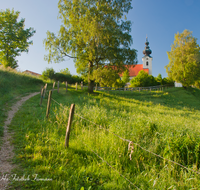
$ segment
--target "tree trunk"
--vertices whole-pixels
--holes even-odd
[[[88,79],[88,91],[89,93],[93,93],[94,84],[94,80],[91,79],[90,76],[93,71],[93,64],[90,60],[89,64],[89,68]]]
[[[88,91],[89,93],[93,93],[93,91],[95,84],[94,80],[90,80],[88,83]]]

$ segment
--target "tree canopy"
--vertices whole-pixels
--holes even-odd
[[[192,32],[188,30],[185,30],[181,33],[179,33],[175,34],[174,44],[171,45],[171,51],[167,52],[169,60],[169,64],[165,67],[169,77],[175,81],[183,84],[183,86],[188,86],[193,85],[196,81],[200,79],[200,48],[198,44],[197,45],[197,40],[196,38],[192,36]]]
[[[130,80],[129,70],[128,69],[124,71],[122,75],[122,79],[121,79],[125,84],[129,82]]]
[[[116,72],[117,71],[111,68],[105,67],[101,69],[100,68],[96,70],[93,72],[93,76],[95,81],[101,85],[99,86],[106,87],[113,87],[117,86],[117,80],[120,80],[120,78],[119,74]]]
[[[17,60],[15,60],[16,56],[19,56],[21,52],[28,52],[28,48],[31,43],[32,45],[32,41],[28,41],[29,38],[33,36],[33,35],[36,31],[32,28],[24,29],[24,25],[25,19],[22,19],[18,22],[17,20],[19,16],[20,12],[12,10],[6,9],[6,11],[0,11],[0,62],[6,67],[10,66],[8,67],[14,68],[18,67]]]
[[[157,85],[157,82],[155,78],[151,75],[150,75],[143,70],[141,70],[136,77],[132,78],[131,82],[130,80],[131,85],[129,86],[134,87],[144,87],[153,86]]]
[[[61,69],[60,72],[61,73],[70,75],[70,72],[68,68],[64,68],[66,69]]]
[[[136,50],[130,48],[132,42],[132,38],[130,34],[131,28],[131,22],[123,19],[132,7],[131,6],[131,0],[63,0],[59,0],[58,6],[59,10],[59,18],[63,21],[57,36],[53,33],[47,30],[47,37],[44,41],[45,47],[49,54],[44,57],[49,62],[63,62],[65,57],[74,58],[76,69],[77,67],[77,72],[88,77],[89,83],[89,92],[93,91],[93,87],[94,83],[92,74],[94,70],[101,69],[106,65],[108,66],[113,65],[118,66],[119,70],[124,64],[136,64]]]
[[[43,71],[42,74],[43,79],[47,80],[48,78],[52,80],[54,79],[55,72],[53,68],[45,68],[47,69]]]

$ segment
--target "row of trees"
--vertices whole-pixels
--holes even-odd
[[[59,10],[59,17],[63,22],[57,36],[53,33],[47,31],[47,37],[44,41],[45,47],[49,53],[44,58],[49,62],[62,62],[66,56],[74,59],[77,71],[89,84],[89,92],[93,92],[93,87],[95,82],[103,86],[124,86],[128,81],[128,74],[125,65],[137,64],[136,54],[136,50],[130,48],[132,42],[132,38],[130,34],[131,26],[131,22],[126,20],[125,16],[131,8],[131,0],[114,0],[110,1],[106,0],[99,1],[93,0],[88,0],[84,1],[80,0],[73,1],[69,0],[59,0],[58,6]],[[175,40],[171,47],[171,51],[167,52],[169,60],[169,64],[165,67],[170,79],[162,79],[166,83],[172,81],[180,82],[186,87],[192,85],[200,87],[200,48],[197,43],[197,39],[192,36],[192,32],[184,29],[183,33],[179,33],[175,34]],[[8,9],[0,12],[0,63],[7,67],[15,68],[18,66],[16,58],[22,52],[28,52],[28,48],[32,41],[27,41],[36,31],[32,28],[24,29],[25,18],[18,21],[19,13]],[[145,86],[155,84],[158,82],[152,75],[147,77],[145,73],[140,73],[138,77],[134,78],[131,82],[132,86]],[[71,84],[76,80],[69,74],[55,73],[49,78],[55,77],[52,79],[63,81],[68,80]],[[118,77],[121,72],[124,72],[122,80]],[[78,82],[79,77],[75,77]],[[140,81],[140,77],[144,79]],[[114,66],[115,71],[112,70]]]
[[[62,82],[66,81],[70,84],[75,84],[76,82],[80,83],[82,81],[84,81],[82,80],[84,79],[79,76],[75,75],[71,75],[67,67],[66,69],[59,71],[61,72],[55,72],[53,68],[45,68],[47,69],[42,72],[42,78],[45,80],[50,79],[52,81],[58,81]]]
[[[133,78],[130,82],[131,85],[129,86],[134,87],[146,87],[150,86],[165,85],[174,85],[174,83],[172,79],[168,78],[162,78],[162,76],[160,73],[157,77],[151,76],[153,75],[148,75],[147,73],[142,70],[142,71],[139,72],[137,76]]]

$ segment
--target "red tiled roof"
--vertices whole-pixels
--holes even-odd
[[[32,75],[41,76],[40,74],[27,70],[25,71],[24,72],[24,73],[28,73]]]
[[[147,73],[149,74],[149,69],[143,69],[143,64],[138,64],[136,65],[132,65],[128,66],[129,71],[129,75],[130,77],[134,77],[138,75],[139,71],[143,70]],[[120,78],[122,75],[123,74],[120,74]]]

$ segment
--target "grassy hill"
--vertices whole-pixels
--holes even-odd
[[[3,134],[3,125],[7,110],[11,105],[12,103],[16,101],[19,96],[23,96],[27,93],[40,91],[42,84],[43,86],[43,81],[35,77],[30,76],[16,71],[11,69],[4,69],[1,65],[0,70],[0,118],[0,136],[4,135]]]
[[[200,148],[200,138],[199,134],[200,126],[200,91],[197,89],[170,88],[163,91],[149,92],[98,92],[92,95],[80,90],[76,91],[71,86],[66,93],[64,88],[60,90],[59,95],[55,90],[53,93],[53,99],[62,104],[58,105],[55,101],[52,101],[50,115],[48,119],[45,118],[47,99],[44,99],[42,107],[39,106],[39,95],[32,98],[25,103],[16,115],[9,129],[15,132],[13,143],[15,144],[16,158],[13,160],[20,165],[20,169],[16,169],[15,173],[19,176],[29,177],[31,179],[24,181],[12,181],[11,185],[13,189],[85,189],[127,189],[164,189],[200,189],[200,175],[195,172],[199,172]],[[71,103],[75,103],[75,113],[70,136],[69,149],[64,148],[65,135],[69,112]],[[122,140],[127,138],[133,142],[132,151],[128,148],[129,142]],[[188,170],[168,160],[174,161],[188,168]],[[163,159],[155,155],[159,155],[167,159]],[[109,167],[106,162],[110,164],[113,168]],[[118,138],[119,135],[123,139]],[[122,174],[125,178],[119,175]]]

